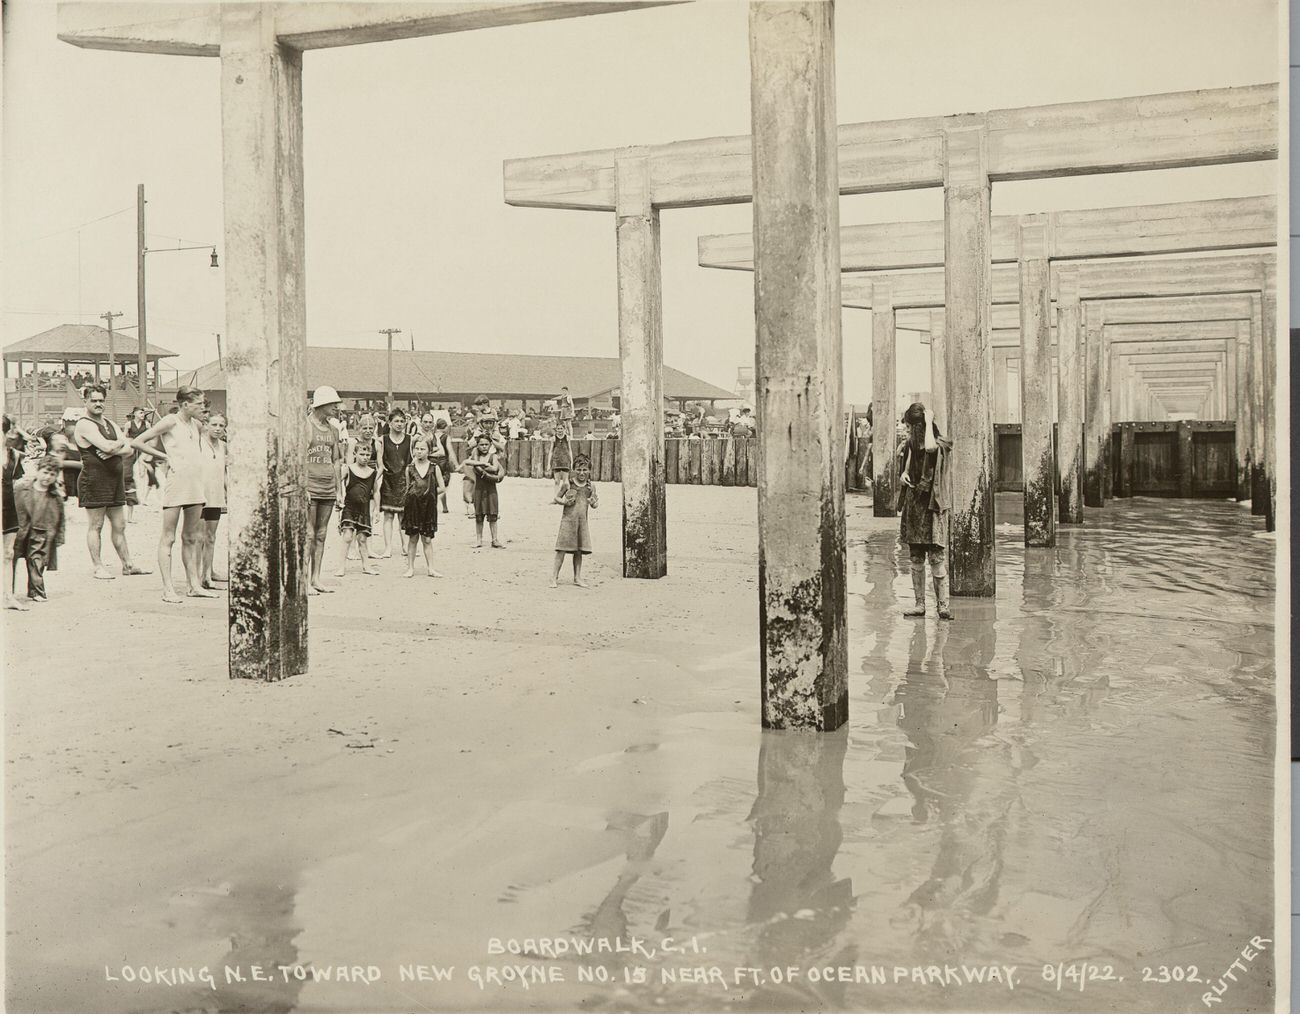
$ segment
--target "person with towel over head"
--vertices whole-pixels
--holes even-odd
[[[949,464],[952,442],[941,435],[930,411],[920,402],[910,405],[901,418],[907,433],[896,451],[897,483],[893,507],[900,516],[900,541],[908,546],[915,605],[902,613],[907,617],[924,617],[926,613],[925,566],[928,558],[935,590],[938,617],[942,620],[951,620],[947,563],[948,530],[952,504],[952,488]]]

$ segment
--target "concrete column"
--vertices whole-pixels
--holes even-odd
[[[992,352],[993,412],[992,419],[995,424],[1011,422],[1011,416],[1008,393],[1009,369],[1009,354],[1006,348],[994,348]]]
[[[982,124],[952,126],[944,131],[945,181],[945,301],[947,316],[947,361],[950,431],[954,446],[951,469],[953,498],[949,551],[952,594],[964,596],[994,596],[996,588],[995,568],[994,431],[990,398],[991,350],[990,189],[986,130]]]
[[[1113,496],[1113,438],[1112,431],[1113,417],[1111,391],[1112,386],[1111,377],[1112,358],[1110,337],[1103,325],[1102,334],[1102,357],[1101,362],[1103,391],[1099,403],[1102,410],[1101,433],[1102,440],[1101,457],[1103,502]]]
[[[667,574],[666,519],[663,436],[661,271],[659,212],[651,203],[648,159],[634,155],[616,161],[616,229],[619,335],[621,367],[621,450],[623,577],[655,579]]]
[[[1103,441],[1102,428],[1106,417],[1101,404],[1104,400],[1103,337],[1102,307],[1095,302],[1084,303],[1083,322],[1083,339],[1085,363],[1084,431],[1084,504],[1090,507],[1102,507],[1104,502],[1102,464]]]
[[[1051,306],[1046,218],[1042,216],[1021,218],[1018,239],[1021,353],[1020,385],[1021,401],[1022,461],[1024,484],[1024,537],[1026,546],[1054,546],[1056,542],[1055,463],[1052,438],[1051,383]]]
[[[1262,268],[1265,277],[1262,298],[1263,361],[1264,367],[1264,400],[1263,404],[1265,440],[1264,454],[1265,460],[1266,531],[1276,531],[1277,468],[1276,455],[1276,315],[1276,282],[1273,272]]]
[[[1249,370],[1251,322],[1247,320],[1238,323],[1235,351],[1236,388],[1235,443],[1236,465],[1236,498],[1239,502],[1249,500],[1251,495],[1250,483],[1251,467],[1251,436],[1253,425],[1251,414],[1252,399],[1250,395]]]
[[[1178,496],[1188,498],[1192,496],[1193,484],[1193,440],[1192,429],[1186,421],[1178,422],[1177,433],[1177,456]]]
[[[1118,497],[1129,498],[1133,497],[1133,472],[1135,441],[1135,430],[1133,421],[1125,421],[1120,423],[1121,430],[1120,437],[1120,468],[1119,485],[1116,492]]]
[[[1084,519],[1083,502],[1083,423],[1084,413],[1083,380],[1080,341],[1081,309],[1075,277],[1063,272],[1059,279],[1057,310],[1058,362],[1058,404],[1057,465],[1060,489],[1059,500],[1059,521],[1063,524],[1082,524]]]
[[[749,10],[754,197],[755,297],[757,356],[759,580],[763,727],[832,731],[847,722],[846,581],[838,168],[835,99],[833,4],[812,2],[756,2]]]
[[[1268,371],[1265,356],[1262,293],[1254,293],[1251,298],[1252,310],[1250,352],[1250,392],[1252,403],[1251,417],[1253,424],[1251,439],[1251,514],[1257,516],[1264,516],[1266,512],[1267,485],[1265,459],[1267,401],[1265,389],[1265,378]]]
[[[231,428],[228,485],[230,580],[228,603],[230,676],[273,681],[304,672],[308,667],[306,537],[305,280],[301,53],[276,45],[271,5],[228,5],[221,9],[221,96],[226,296],[228,411],[239,424]]]
[[[893,505],[896,479],[894,458],[897,393],[896,366],[896,323],[889,284],[877,284],[872,286],[872,394],[874,426],[872,440],[873,462],[873,517],[896,517]]]
[[[931,336],[930,359],[931,393],[935,403],[932,407],[936,423],[943,434],[947,436],[949,419],[947,386],[947,359],[946,317],[943,310],[932,310],[930,317],[930,332]]]

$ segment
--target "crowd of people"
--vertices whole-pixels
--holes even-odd
[[[133,560],[126,535],[134,511],[157,489],[163,519],[157,555],[164,602],[216,597],[228,579],[213,567],[221,516],[226,513],[227,421],[198,388],[180,386],[170,412],[159,417],[136,407],[124,428],[106,417],[106,389],[94,384],[86,390],[85,410],[68,409],[60,426],[26,433],[5,416],[4,500],[5,608],[24,610],[46,599],[45,574],[57,568],[58,547],[65,542],[67,503],[72,496],[87,515],[87,546],[94,579],[111,580],[118,576],[103,562],[102,535],[106,521],[122,577],[153,573]],[[313,392],[308,413],[305,471],[309,529],[306,550],[308,595],[333,591],[321,578],[334,511],[342,541],[336,577],[345,577],[350,559],[359,559],[362,574],[379,574],[373,561],[404,555],[406,577],[414,577],[418,555],[423,555],[425,573],[436,578],[431,547],[442,515],[450,512],[447,495],[453,473],[459,472],[465,515],[475,521],[476,548],[482,548],[485,524],[492,548],[503,549],[498,488],[506,473],[505,452],[510,426],[482,397],[460,417],[467,438],[463,459],[458,461],[448,416],[429,410],[411,417],[399,406],[383,414],[362,411],[345,420],[336,389],[324,385]],[[581,559],[592,551],[586,513],[598,505],[586,455],[572,453],[574,403],[565,388],[556,399],[548,468],[554,479],[552,502],[562,508],[552,585],[556,586],[564,555],[572,555],[574,583],[583,587]],[[178,536],[185,579],[183,595],[173,582],[172,559]],[[16,594],[18,560],[27,564],[26,596]]]

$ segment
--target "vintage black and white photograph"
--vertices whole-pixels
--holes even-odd
[[[1289,1004],[1289,559],[1287,280],[1287,14],[1283,0],[166,0],[3,0],[2,94],[4,998],[11,1014],[622,1012],[1268,1012]]]

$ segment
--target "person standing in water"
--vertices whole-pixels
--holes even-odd
[[[895,453],[899,480],[893,505],[900,517],[900,541],[908,546],[915,605],[902,613],[907,617],[924,617],[926,613],[925,582],[925,564],[928,559],[935,589],[938,617],[943,620],[951,619],[947,562],[947,539],[952,501],[952,491],[949,458],[952,442],[941,436],[930,412],[920,402],[910,405],[901,419],[907,433]]]

